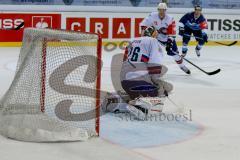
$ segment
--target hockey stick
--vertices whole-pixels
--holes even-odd
[[[230,46],[228,47],[235,45],[238,41],[231,42],[230,44],[226,44],[219,42],[215,41],[211,41],[213,42],[224,46]],[[191,36],[193,35],[183,34],[186,36],[191,37],[202,40],[204,39],[200,37]]]
[[[208,75],[214,75],[220,72],[221,70],[222,69],[218,69],[214,71],[210,72],[208,72],[204,70],[190,61],[187,59],[183,57],[183,59],[198,69]]]
[[[20,25],[15,28],[4,28],[0,29],[1,30],[17,30],[21,29],[24,25],[24,23],[23,21]]]
[[[214,41],[215,43],[226,46],[230,46],[229,47],[234,45],[239,41],[235,41],[229,44],[225,44],[220,42]]]
[[[161,85],[163,90],[164,90],[164,94],[166,98],[167,97],[168,100],[174,105],[177,110],[177,112],[184,112],[184,107],[180,106],[177,104],[170,98],[168,93],[164,86],[163,82]]]
[[[208,72],[204,70],[189,60],[183,57],[183,59],[198,69],[208,75],[214,75],[220,72],[221,70],[222,69],[218,69],[214,71],[210,72]],[[159,43],[165,47],[167,46],[165,45],[159,41]],[[178,55],[178,53],[174,51],[171,51],[176,55]]]

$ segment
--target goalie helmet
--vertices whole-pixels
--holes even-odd
[[[152,25],[151,27],[147,27],[144,31],[144,35],[143,33],[144,36],[152,37],[152,36],[155,31],[155,29]]]
[[[162,9],[167,10],[167,4],[165,3],[159,3],[158,8],[158,10]]]

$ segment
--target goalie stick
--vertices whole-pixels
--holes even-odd
[[[180,112],[184,112],[184,107],[180,106],[173,101],[169,96],[169,94],[165,88],[163,83],[162,85],[161,83],[161,86],[164,92],[163,93],[166,98],[173,104],[173,107],[174,105],[177,110],[177,112],[182,113]]]
[[[220,72],[221,70],[222,69],[217,69],[217,70],[210,72],[208,72],[204,70],[189,60],[183,57],[184,60],[198,69],[204,73],[210,76],[213,75],[214,75]],[[166,45],[160,42],[159,43],[165,47],[166,47]],[[176,55],[178,55],[178,53],[173,51],[172,52]]]
[[[1,30],[17,30],[21,29],[24,25],[24,22],[23,22],[15,28],[4,28],[0,29]]]

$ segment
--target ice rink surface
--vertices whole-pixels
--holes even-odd
[[[197,58],[194,52],[194,48],[190,46],[190,50],[187,58],[209,72],[221,67],[222,71],[218,74],[213,76],[206,75],[190,65],[185,63],[192,70],[192,75],[185,75],[172,60],[171,57],[165,56],[164,64],[168,66],[169,70],[164,79],[174,84],[174,90],[170,97],[179,105],[184,106],[192,111],[192,117],[193,121],[185,124],[167,124],[152,122],[141,122],[124,122],[118,121],[113,115],[106,115],[101,118],[101,133],[100,138],[94,138],[86,142],[62,143],[28,143],[11,140],[0,136],[0,160],[28,160],[33,159],[38,160],[42,159],[49,160],[117,160],[124,159],[139,160],[143,159],[150,160],[174,160],[178,159],[191,160],[224,160],[228,159],[235,160],[240,160],[240,129],[239,125],[240,119],[240,57],[239,46],[226,47],[222,46],[203,47],[201,58]],[[3,48],[0,48],[0,78],[1,82],[0,93],[1,97],[8,88],[12,81],[17,60],[20,48]],[[110,73],[110,65],[112,60],[112,56],[123,51],[115,49],[112,53],[103,51],[102,90],[113,91]],[[171,105],[170,102],[166,101],[166,107]]]

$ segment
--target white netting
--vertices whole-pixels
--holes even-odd
[[[10,138],[27,141],[45,142],[48,141],[67,141],[84,140],[92,136],[97,135],[96,125],[98,125],[98,110],[96,110],[99,96],[99,84],[100,69],[99,65],[100,59],[98,51],[100,41],[98,35],[95,34],[46,29],[37,29],[29,28],[24,30],[24,37],[14,80],[9,89],[0,102],[0,133]]]

